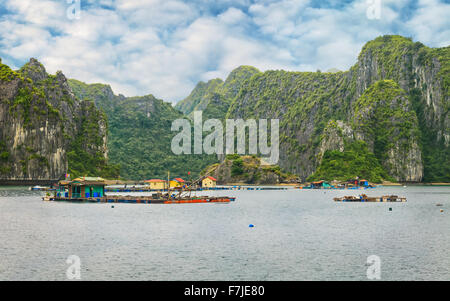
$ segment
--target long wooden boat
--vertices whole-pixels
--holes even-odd
[[[358,197],[352,196],[337,197],[333,199],[336,202],[406,202],[406,198],[405,197],[401,197],[394,195],[390,195],[378,197],[370,197],[364,194],[363,194]]]
[[[227,203],[234,202],[236,198],[227,196],[223,197],[211,197],[207,196],[197,197],[169,198],[161,198],[149,196],[129,196],[114,195],[110,196],[85,198],[81,197],[75,198],[58,197],[50,196],[44,196],[42,200],[46,201],[69,202],[84,203],[82,202],[99,203],[123,203],[146,204],[181,204],[204,203]]]

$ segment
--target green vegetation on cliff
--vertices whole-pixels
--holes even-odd
[[[401,36],[383,36],[367,43],[359,55],[358,62],[349,71],[333,73],[270,71],[256,74],[246,81],[231,104],[226,116],[228,118],[276,118],[280,120],[280,166],[285,170],[298,173],[304,180],[317,169],[320,162],[317,157],[325,128],[330,120],[341,120],[351,125],[356,134],[366,141],[369,151],[373,153],[388,173],[400,181],[443,181],[448,179],[448,170],[445,163],[439,166],[437,162],[448,162],[448,154],[450,132],[448,86],[449,69],[448,65],[449,47],[432,49]],[[419,90],[417,97],[418,104],[414,105],[410,97],[415,89]],[[432,148],[438,146],[443,150],[429,152]],[[417,109],[423,109],[420,115]]]
[[[4,64],[2,64],[2,60],[0,58],[0,81],[8,82],[14,79],[19,76],[19,75],[8,66]]]
[[[377,76],[381,79],[383,78],[398,81],[402,76],[401,72],[404,71],[399,66],[403,65],[405,57],[415,52],[420,45],[419,44],[415,45],[411,38],[408,38],[396,35],[385,35],[368,42],[364,46],[359,55],[359,60],[363,60],[367,58],[376,58],[377,64]]]
[[[373,153],[368,150],[367,144],[364,141],[357,140],[345,143],[345,148],[343,152],[336,150],[329,150],[324,153],[322,161],[314,174],[307,178],[308,181],[325,180],[331,181],[336,180],[346,181],[357,177],[366,179],[374,183],[380,183],[384,180],[394,180],[387,173]]]
[[[4,141],[0,141],[0,175],[3,174],[8,174],[11,170],[11,168],[9,160],[10,154],[7,150],[6,144]]]
[[[109,115],[115,106],[122,98],[114,95],[110,86],[108,85],[97,83],[91,84],[87,84],[83,82],[73,79],[68,79],[68,82],[74,94],[80,99],[87,100],[91,100],[95,102],[96,107],[103,111]]]
[[[165,176],[169,169],[174,176],[185,176],[188,170],[195,173],[218,160],[213,156],[174,156],[169,147],[174,134],[169,130],[174,119],[190,116],[194,110],[203,110],[203,118],[232,119],[280,119],[280,169],[300,175],[301,179],[322,177],[326,179],[359,176],[376,182],[391,177],[399,181],[450,181],[450,121],[449,117],[450,47],[431,48],[405,37],[390,35],[374,39],[364,46],[355,65],[345,72],[289,72],[280,70],[262,72],[250,66],[242,66],[232,71],[225,81],[217,79],[199,83],[188,97],[177,104],[174,109],[168,104],[151,96],[129,98],[114,95],[109,86],[100,84],[88,85],[75,80],[68,81],[72,90],[81,99],[92,100],[96,106],[105,112],[109,123],[108,145],[110,161],[121,166],[122,177],[133,179]],[[9,85],[21,82],[15,94],[8,99],[11,115],[20,117],[25,125],[34,128],[40,120],[63,121],[74,100],[61,88],[63,81],[59,72],[54,76],[46,75],[41,64],[32,61],[17,72],[0,63],[0,84]],[[97,129],[81,120],[78,121],[86,135],[70,133],[71,128],[64,128],[64,135],[76,137],[71,142],[72,151],[69,155],[71,170],[76,173],[101,172],[102,161],[97,143],[104,143],[94,133]],[[250,182],[259,182],[257,169],[245,169],[253,164],[254,158],[230,158],[226,159],[231,177]],[[74,162],[84,160],[81,149],[98,159],[88,165],[93,170],[84,170]],[[326,130],[331,121],[339,122],[339,131]],[[15,156],[8,147],[9,158]],[[115,167],[105,173],[114,174]],[[366,164],[361,163],[361,158],[367,160]],[[106,118],[99,115],[94,120]],[[88,145],[95,145],[90,151]],[[342,171],[336,169],[341,165]]]
[[[224,82],[220,79],[212,79],[206,83],[204,82],[199,82],[189,96],[176,104],[175,109],[177,109],[185,114],[189,116],[194,111],[200,110],[204,110],[209,103],[209,99],[218,89]]]
[[[449,99],[450,95],[449,89],[450,81],[450,47],[430,48],[419,42],[414,43],[411,39],[398,36],[383,36],[367,43],[360,55],[360,60],[370,58],[376,62],[378,79],[385,78],[393,79],[405,89],[415,112],[419,123],[418,130],[420,138],[420,146],[423,164],[423,182],[433,182],[450,181],[449,169],[450,156],[449,143],[444,140],[450,136],[450,123],[449,119],[450,103]]]
[[[105,135],[107,127],[105,117],[92,103],[81,101],[73,96],[67,84],[65,76],[59,71],[54,75],[48,74],[41,63],[33,58],[17,71],[13,71],[7,66],[0,63],[0,116],[3,122],[0,129],[1,152],[0,169],[2,179],[58,179],[68,172],[75,176],[81,175],[114,177],[118,177],[117,168],[108,164],[106,157]]]
[[[169,170],[172,177],[186,177],[189,170],[194,178],[205,166],[218,160],[213,156],[203,155],[175,155],[171,149],[171,142],[176,132],[171,131],[172,120],[184,117],[179,112],[173,109],[171,105],[149,95],[150,96],[128,98],[115,107],[109,116],[110,132],[109,148],[111,161],[121,163],[121,177],[132,179],[166,178]]]
[[[297,177],[289,173],[283,173],[278,165],[262,165],[260,157],[254,156],[241,156],[237,154],[231,154],[226,156],[223,162],[211,165],[204,169],[201,174],[206,175],[211,175],[217,178],[220,184],[240,183],[253,184],[276,184],[297,181]]]
[[[415,161],[406,162],[397,170],[391,167],[393,159],[399,161],[403,158],[416,156],[419,152],[420,133],[418,121],[416,114],[406,92],[400,88],[398,84],[392,80],[382,80],[376,82],[368,88],[360,98],[355,102],[353,124],[355,131],[362,133],[367,141],[373,143],[373,152],[378,159],[385,167],[391,175],[401,179],[408,179],[407,174],[408,169],[414,168],[408,164],[415,164]],[[395,159],[391,156],[392,152],[396,153],[399,159]],[[420,162],[420,156],[415,159]],[[397,166],[399,162],[395,162]]]
[[[171,149],[171,142],[176,132],[170,131],[173,120],[186,117],[167,103],[150,95],[139,97],[132,97],[128,98],[114,95],[110,87],[106,85],[98,84],[89,85],[79,81],[70,80],[69,84],[77,96],[93,100],[100,109],[105,111],[108,121],[108,151],[109,161],[113,164],[120,165],[120,174],[122,178],[127,179],[139,180],[153,178],[166,178],[169,170],[171,177],[186,177],[190,170],[192,178],[197,176],[204,167],[218,160],[215,156],[207,155],[174,155]]]
[[[438,135],[438,129],[434,128],[427,124],[425,116],[426,104],[421,99],[421,95],[419,89],[412,89],[410,96],[411,102],[418,118],[420,134],[420,145],[422,152],[422,157],[424,164],[424,182],[445,182],[450,183],[450,147],[445,145],[445,141],[436,139]]]
[[[77,118],[80,118],[81,128],[71,142],[67,155],[69,172],[72,178],[75,178],[81,176],[98,176],[109,179],[117,179],[120,174],[120,164],[109,163],[105,156],[105,152],[98,148],[103,145],[104,132],[101,128],[101,126],[107,127],[106,118],[103,112],[100,111],[95,108],[94,103],[86,100],[84,103],[87,114]]]
[[[260,71],[252,66],[240,66],[232,71],[224,82],[220,79],[211,80],[207,83],[201,82],[197,84],[197,85],[188,97],[182,100],[175,105],[175,108],[179,110],[188,116],[191,116],[194,111],[202,110],[205,119],[209,119],[213,118],[218,119],[224,119],[231,103],[247,80]]]

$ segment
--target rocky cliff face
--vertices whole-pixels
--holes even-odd
[[[338,150],[343,150],[343,143],[329,138],[330,132],[325,130],[329,120],[340,120],[353,132],[352,139],[365,141],[369,151],[375,155],[389,174],[398,181],[450,181],[450,162],[449,139],[449,99],[450,47],[432,49],[403,37],[397,36],[384,36],[367,43],[358,58],[358,62],[349,71],[329,73],[314,72],[293,72],[277,71],[257,72],[243,82],[237,96],[232,100],[226,116],[230,118],[275,118],[280,120],[280,165],[283,169],[300,175],[304,180],[314,173],[318,167],[325,150],[334,147]]]
[[[369,149],[379,158],[381,163],[389,174],[399,181],[421,181],[423,177],[423,164],[419,145],[420,141],[420,133],[418,119],[414,110],[411,102],[405,90],[401,89],[398,84],[391,80],[382,80],[376,82],[367,89],[357,100],[354,105],[354,110],[352,123],[356,138],[364,141],[369,145]]]
[[[211,80],[206,83],[202,82],[198,83],[189,96],[176,104],[175,108],[191,118],[193,111],[203,111],[203,118],[212,118],[223,119],[225,116],[232,101],[237,95],[244,84],[248,80],[254,75],[260,71],[252,66],[240,66],[231,72],[225,81],[218,79]]]
[[[367,175],[377,179],[390,178],[401,181],[450,181],[450,119],[449,115],[450,47],[433,49],[399,36],[383,36],[367,43],[362,50],[355,65],[346,72],[287,72],[282,70],[261,72],[252,67],[242,66],[232,71],[225,81],[218,79],[197,85],[191,95],[175,106],[188,116],[195,110],[203,110],[203,118],[280,119],[280,166],[283,170],[297,174],[304,180],[309,177],[326,176],[328,171],[339,172],[335,165],[348,163],[346,169],[349,173],[357,167],[360,173],[372,172]],[[127,98],[121,95],[116,96],[108,85],[96,84],[90,86],[75,80],[67,81],[62,73],[48,75],[40,63],[33,59],[17,72],[0,63],[0,179],[55,178],[68,171],[77,174],[116,174],[117,168],[109,168],[106,160],[108,147],[113,162],[123,164],[122,170],[128,178],[162,177],[169,169],[184,177],[187,170],[199,170],[215,160],[214,156],[182,157],[174,156],[170,151],[170,141],[174,134],[170,130],[171,121],[184,116],[168,104],[151,96]],[[110,142],[106,138],[107,127],[111,135]],[[105,115],[101,111],[105,112],[110,122],[108,126]],[[365,166],[362,157],[370,163]]]
[[[356,78],[358,98],[371,85],[377,81],[385,79],[390,79],[394,81],[404,90],[409,93],[417,91],[425,108],[424,117],[428,126],[439,129],[437,139],[442,140],[449,146],[450,120],[448,113],[449,94],[446,79],[449,75],[449,57],[450,47],[431,49],[418,42],[414,43],[409,39],[398,36],[385,36],[376,39],[366,44],[358,58],[358,63],[352,70]]]
[[[58,179],[70,170],[68,154],[72,151],[77,136],[80,149],[90,156],[99,156],[106,160],[106,121],[100,112],[96,110],[92,103],[81,101],[75,97],[70,88],[64,75],[60,71],[55,75],[50,75],[46,73],[44,66],[33,58],[18,71],[14,71],[0,62],[0,149],[1,154],[0,167],[0,180],[24,180],[28,179],[39,180]]]
[[[413,153],[391,152],[390,163],[398,162],[397,167],[398,171],[405,166],[404,158],[408,157],[412,161],[419,162],[415,165],[405,164],[409,168],[416,171],[413,180],[419,180],[421,173],[424,181],[450,181],[450,146],[449,142],[450,128],[450,119],[449,115],[450,103],[449,99],[450,69],[450,47],[436,48],[429,48],[418,42],[414,43],[409,39],[398,36],[384,36],[371,41],[365,45],[358,59],[358,64],[351,69],[353,80],[356,84],[356,97],[362,95],[366,89],[379,80],[388,79],[397,83],[406,93],[412,108],[416,115],[418,122],[417,141],[411,141],[411,149]],[[415,143],[417,142],[417,151],[413,151]],[[405,147],[398,147],[399,151]],[[419,166],[421,161],[423,167]]]
[[[244,118],[280,119],[280,165],[282,169],[300,175],[303,181],[319,170],[323,176],[328,168],[320,168],[323,163],[330,168],[330,162],[322,160],[327,152],[338,151],[325,158],[338,158],[340,154],[356,159],[361,156],[372,162],[366,167],[378,171],[370,175],[378,179],[389,177],[399,181],[450,181],[450,140],[449,99],[450,47],[433,49],[399,36],[384,36],[369,42],[364,46],[355,65],[347,71],[313,72],[260,71],[253,67],[242,66],[232,71],[225,81],[218,79],[199,83],[189,96],[174,107],[190,117],[194,110],[203,110],[203,118],[231,119]],[[73,90],[81,97],[90,98],[107,113],[112,122],[110,148],[113,161],[125,162],[128,177],[139,178],[136,162],[145,162],[160,175],[162,165],[154,162],[161,159],[151,157],[155,153],[160,154],[164,162],[175,162],[163,141],[171,140],[168,132],[154,130],[179,115],[166,106],[161,106],[159,101],[134,100],[147,104],[135,112],[126,111],[136,103],[127,104],[127,98],[113,95],[110,86],[100,84],[88,85],[75,81],[70,81]],[[131,143],[126,143],[129,136],[152,145],[152,152],[144,156],[149,147],[137,152]],[[208,160],[196,161],[201,169]],[[156,104],[154,113],[148,107],[149,103]],[[151,132],[156,139],[146,138],[146,133]],[[171,118],[161,118],[160,111],[164,114]],[[122,130],[126,122],[128,130]],[[183,166],[174,163],[177,169]],[[123,149],[127,149],[125,156]]]
[[[415,112],[406,92],[402,89],[392,80],[381,80],[369,87],[355,102],[353,108],[353,116],[350,122],[330,120],[323,132],[318,157],[320,166],[325,164],[322,159],[326,152],[336,150],[342,153],[347,151],[347,144],[357,141],[362,141],[368,146],[368,150],[376,156],[388,175],[399,181],[420,181],[423,176],[423,164],[420,146],[420,136],[419,123]],[[369,179],[369,175],[359,175],[350,173],[352,178],[359,176]],[[369,174],[378,180],[377,175]],[[365,162],[360,162],[361,166],[365,166]]]

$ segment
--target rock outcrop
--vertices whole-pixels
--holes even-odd
[[[268,165],[261,165],[261,159],[254,156],[249,156],[229,155],[220,163],[214,164],[206,168],[202,173],[206,175],[211,175],[217,179],[219,184],[223,185],[225,184],[240,183],[262,185],[272,185],[290,182],[295,182],[298,180],[295,176],[281,172],[280,167],[275,165],[272,166]]]
[[[14,71],[0,62],[0,151],[2,155],[0,161],[0,180],[8,181],[15,180],[19,181],[28,180],[53,180],[58,179],[66,173],[70,171],[68,155],[78,142],[79,151],[83,151],[89,156],[99,156],[106,160],[107,153],[106,144],[107,123],[104,117],[90,101],[81,101],[75,97],[70,88],[64,75],[60,71],[55,75],[49,75],[42,64],[33,58],[18,71]],[[87,161],[80,164],[88,164]]]
[[[354,139],[366,141],[369,151],[373,152],[390,175],[398,181],[450,181],[450,157],[449,136],[450,132],[449,103],[450,47],[433,49],[399,36],[384,36],[367,43],[359,56],[358,61],[349,71],[332,73],[271,71],[257,73],[244,82],[240,91],[231,104],[227,114],[229,118],[280,119],[280,165],[283,169],[300,175],[303,181],[313,174],[319,165],[325,149],[333,147],[343,150],[342,140],[332,140],[326,129],[330,120],[340,120],[354,131]]]

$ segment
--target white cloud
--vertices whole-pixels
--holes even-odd
[[[102,0],[99,7],[98,1],[88,0],[90,5],[84,6],[80,20],[69,20],[66,15],[67,6],[65,1],[35,0],[2,0],[10,14],[0,15],[0,55],[24,62],[30,57],[38,57],[51,73],[61,70],[69,77],[88,82],[101,82],[111,84],[115,92],[130,96],[151,94],[168,101],[177,101],[187,96],[198,81],[220,77],[225,79],[229,72],[240,65],[252,65],[261,70],[276,69],[313,71],[317,69],[326,70],[334,67],[344,70],[353,65],[363,44],[379,35],[395,33],[413,37],[430,46],[443,46],[449,44],[449,5],[433,0],[419,1],[417,8],[411,7],[408,0],[383,0],[382,14],[380,20],[369,20],[366,15],[367,5],[366,0],[358,0],[346,5],[335,5],[325,8],[313,7],[310,0],[258,1],[257,5],[248,0],[230,0],[214,3],[204,0],[189,1],[173,0]]]
[[[249,21],[246,19],[248,19],[247,15],[237,8],[231,7],[226,11],[218,16],[219,22],[226,24],[237,24]]]
[[[421,0],[418,4],[418,8],[415,15],[405,24],[411,29],[414,37],[418,40],[426,44],[434,44],[439,47],[448,46],[450,43],[450,3],[441,3],[435,0]]]

